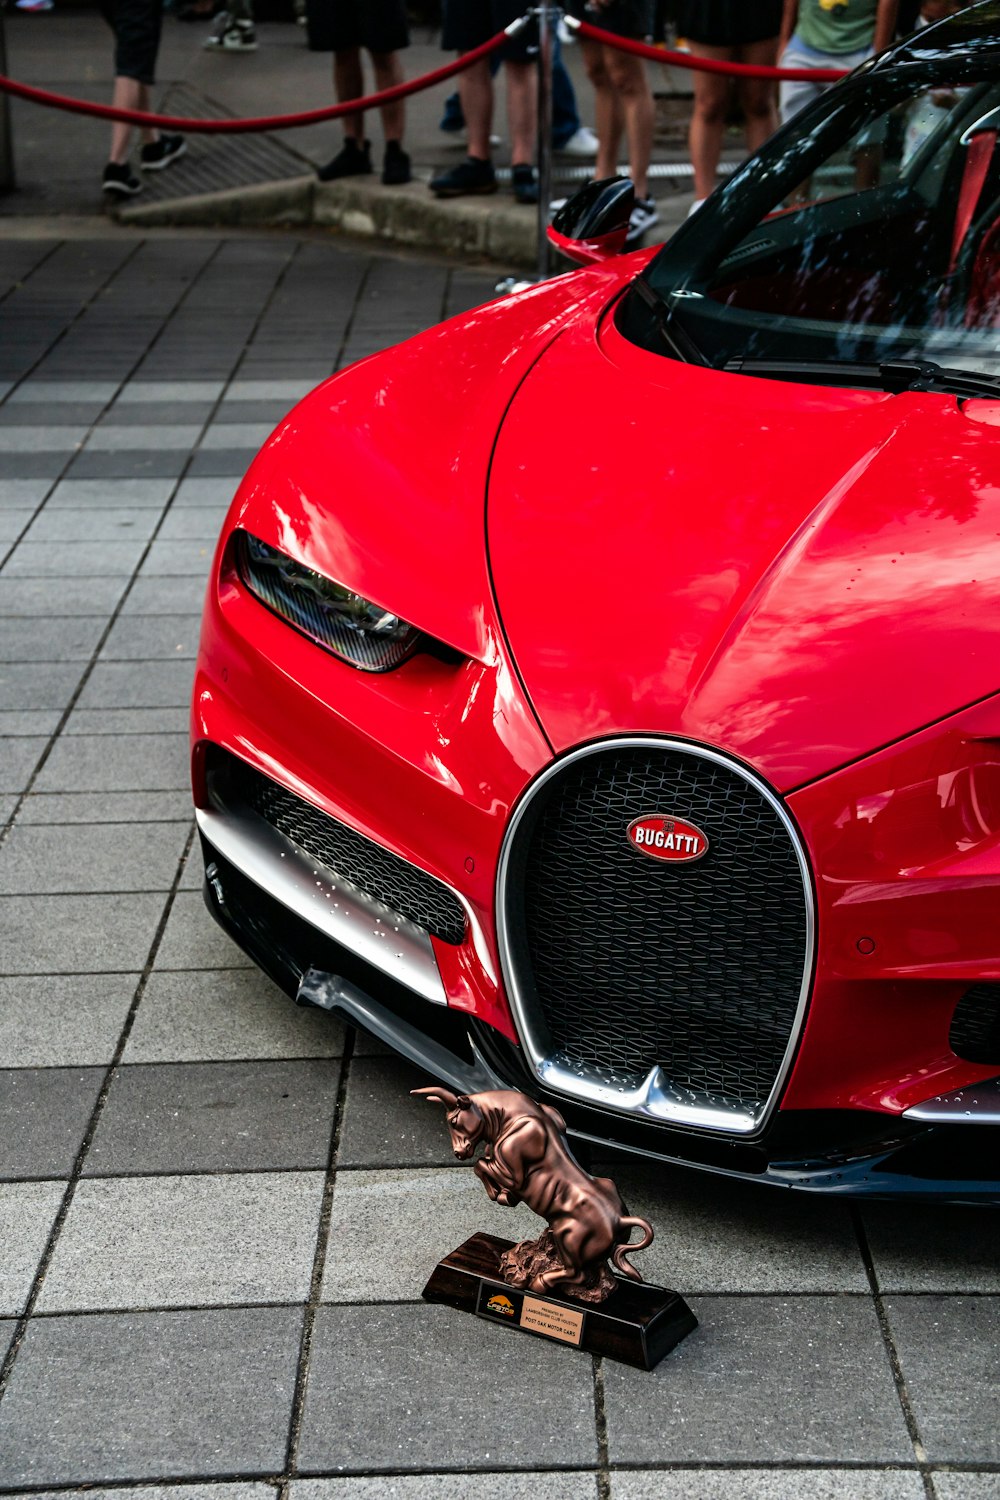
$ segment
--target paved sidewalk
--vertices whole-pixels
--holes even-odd
[[[104,1486],[158,1500],[320,1500],[914,1500],[995,1500],[1000,1494],[1000,1287],[996,1213],[820,1202],[636,1161],[619,1172],[628,1199],[658,1227],[644,1268],[689,1296],[702,1327],[651,1376],[421,1304],[419,1290],[436,1259],[477,1228],[515,1234],[519,1214],[491,1208],[469,1172],[449,1162],[441,1116],[407,1097],[419,1075],[324,1015],[295,1010],[216,928],[203,908],[187,790],[186,711],[202,594],[216,530],[246,462],[291,401],[332,368],[490,295],[487,274],[290,238],[139,238],[121,233],[97,240],[0,242],[0,807],[8,825],[0,860],[0,1494]]]

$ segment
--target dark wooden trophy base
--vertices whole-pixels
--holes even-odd
[[[643,1369],[652,1370],[662,1358],[697,1326],[697,1320],[679,1294],[655,1285],[616,1278],[616,1288],[602,1304],[593,1305],[561,1297],[514,1289],[499,1277],[500,1256],[515,1243],[479,1232],[438,1263],[423,1291],[423,1298],[477,1314],[492,1321],[564,1343]]]

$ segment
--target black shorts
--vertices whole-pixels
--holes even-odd
[[[161,0],[101,0],[101,12],[115,33],[115,51],[114,70],[116,76],[126,77],[151,86],[155,80],[155,67],[160,41],[163,8]]]
[[[564,7],[568,14],[621,37],[636,40],[643,40],[652,36],[655,22],[655,0],[611,0],[611,4],[599,6],[584,0],[566,0]]]
[[[682,0],[678,21],[678,33],[682,38],[709,46],[724,48],[739,47],[779,37],[783,7],[782,0]]]
[[[310,50],[341,51],[363,48],[373,53],[387,53],[405,49],[410,41],[404,0],[306,0],[307,30]]]
[[[524,14],[527,8],[525,0],[444,0],[442,47],[446,50],[462,53],[470,51],[487,41],[499,31]],[[537,56],[537,33],[534,25],[529,25],[516,37],[502,46],[495,55],[506,61],[531,61]]]

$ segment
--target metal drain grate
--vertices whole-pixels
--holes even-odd
[[[187,153],[174,165],[160,173],[144,173],[142,203],[161,203],[231,189],[302,176],[314,170],[311,162],[272,136],[255,134],[214,136],[190,134],[186,137]],[[158,112],[170,115],[204,119],[235,118],[234,113],[185,83],[177,83],[168,87],[158,105]]]

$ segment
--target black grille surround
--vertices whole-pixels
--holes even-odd
[[[231,754],[214,747],[209,760],[209,786],[218,777],[224,801],[236,799],[295,844],[327,871],[447,943],[457,945],[466,940],[466,915],[457,897],[431,875],[361,835]]]
[[[557,762],[535,782],[511,819],[501,864],[497,912],[504,976],[526,1052],[536,1073],[552,1088],[617,1109],[735,1133],[760,1129],[787,1073],[804,1015],[813,959],[813,901],[809,869],[797,834],[777,795],[745,768],[710,750],[682,742],[632,737],[586,747]],[[681,818],[705,832],[709,846],[704,858],[692,863],[661,862],[634,848],[625,833],[633,819],[656,814]]]
[[[1000,1066],[1000,985],[984,983],[972,987],[962,996],[953,1014],[948,1044],[956,1055],[966,1061],[989,1066]]]

